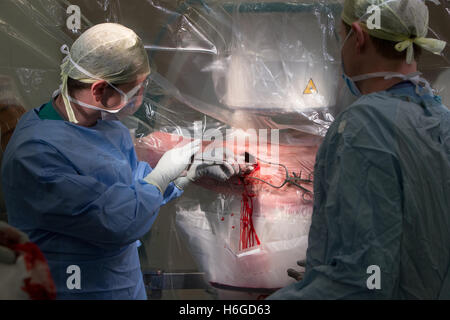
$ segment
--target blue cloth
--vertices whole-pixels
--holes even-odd
[[[314,191],[315,197],[304,279],[275,292],[269,299],[425,299],[450,298],[450,111],[440,103],[439,97],[425,96],[420,98],[415,92],[415,86],[408,82],[400,84],[388,90],[363,96],[337,117],[328,132],[318,152],[315,167]],[[378,266],[380,272],[374,271],[369,266]]]
[[[148,232],[156,218],[161,206],[183,193],[172,184],[168,187],[164,195],[154,186],[146,183],[143,179],[152,170],[147,163],[138,161],[128,129],[118,121],[100,121],[93,127],[87,128],[59,120],[41,120],[37,114],[42,107],[26,113],[17,126],[4,155],[2,167],[2,181],[10,224],[27,233],[31,240],[39,246],[47,259],[57,287],[57,299],[147,299],[137,251],[138,239]],[[81,272],[81,290],[69,290],[66,283],[71,274],[65,273],[70,265],[79,265]]]

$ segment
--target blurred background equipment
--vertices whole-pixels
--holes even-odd
[[[0,165],[1,163],[2,155],[9,141],[20,118],[26,111],[17,89],[15,86],[14,81],[11,77],[4,76],[0,76],[0,138],[1,142],[0,147]],[[0,185],[0,221],[5,221],[7,220],[5,204],[3,198],[1,184]],[[0,173],[0,182],[1,180],[1,171]]]

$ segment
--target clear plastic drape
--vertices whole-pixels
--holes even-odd
[[[152,67],[152,85],[143,105],[135,115],[124,120],[134,138],[138,157],[154,166],[163,153],[182,141],[200,137],[204,146],[225,146],[238,156],[254,155],[261,169],[252,176],[275,185],[281,185],[287,173],[300,178],[302,189],[289,183],[278,189],[250,177],[235,178],[226,183],[203,180],[189,187],[181,198],[163,208],[157,221],[140,248],[142,269],[153,277],[152,291],[173,289],[158,298],[184,298],[181,285],[170,279],[171,275],[202,272],[208,292],[199,298],[260,298],[294,281],[287,276],[286,270],[305,257],[312,210],[311,195],[315,154],[334,116],[352,101],[340,78],[340,45],[338,34],[342,1],[296,1],[120,0],[2,0],[0,4],[0,110],[5,105],[29,110],[49,101],[52,93],[59,85],[59,66],[63,57],[59,48],[64,44],[71,44],[81,33],[94,24],[105,22],[117,22],[133,29],[144,41]],[[438,91],[446,104],[450,106],[450,75],[448,46],[442,57],[424,53],[418,67]],[[448,26],[450,6],[447,1],[440,4],[428,2],[430,10],[430,37],[436,35],[443,40],[450,41]],[[80,9],[80,28],[70,23],[74,17],[73,5]],[[256,136],[255,141],[238,145],[235,141]],[[260,156],[260,145],[268,146],[271,152]]]

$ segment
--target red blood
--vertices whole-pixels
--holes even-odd
[[[52,300],[56,299],[56,290],[49,290],[42,284],[31,283],[31,278],[28,278],[24,280],[25,285],[21,288],[26,292],[27,292],[31,300]]]
[[[248,179],[249,175],[255,174],[254,177],[273,182],[274,184],[283,183],[285,174],[284,170],[265,163],[261,163],[246,177],[233,177],[229,181],[221,183],[206,177],[195,183],[201,186],[219,193],[241,196],[241,212],[240,217],[241,231],[239,248],[245,249],[260,243],[253,225],[252,217],[254,209],[253,202],[264,202],[265,209],[284,206],[296,208],[313,205],[305,203],[298,194],[298,188],[288,184],[281,189],[275,189],[255,179]],[[180,140],[180,136],[162,132],[154,132],[146,137],[138,140],[135,147],[139,160],[148,162],[153,168],[165,152],[175,147]],[[284,164],[292,172],[296,172],[300,175],[312,172],[314,167],[315,157],[319,145],[304,146],[279,144],[279,158],[274,162]],[[251,145],[240,146],[233,143],[232,151],[237,155],[242,155],[244,151],[258,156],[258,149]],[[215,143],[204,140],[202,146],[204,148]],[[183,144],[190,142],[190,138],[181,139]],[[229,141],[223,142],[225,147]]]
[[[24,280],[25,285],[21,288],[26,292],[27,292],[32,300],[56,299],[56,288],[47,265],[47,262],[44,256],[36,244],[29,242],[22,244],[16,244],[12,246],[12,249],[18,252],[24,256],[24,259],[27,270],[31,275],[31,277]],[[46,267],[46,278],[44,282],[38,283],[32,282],[33,277],[33,273],[34,273],[38,264],[44,264]]]
[[[221,221],[224,221],[224,217],[223,218],[222,216]]]
[[[242,183],[244,186],[244,192],[242,193],[241,210],[240,238],[239,249],[242,250],[252,247],[256,245],[260,245],[260,241],[257,235],[254,227],[252,218],[253,212],[253,199],[256,195],[249,192],[247,186],[252,184],[255,180],[248,178],[260,170],[260,166],[261,165],[257,164],[252,172],[247,174],[241,178]]]
[[[37,262],[47,263],[45,258],[44,256],[36,244],[29,242],[22,244],[16,244],[12,246],[12,249],[19,252],[23,254],[25,259],[26,265],[28,271],[32,269],[35,265]]]
[[[313,171],[316,153],[319,145],[305,146],[298,145],[294,144],[282,144],[278,145],[279,153],[279,158],[274,158],[270,156],[262,154],[262,158],[282,164],[286,166],[290,172],[294,172],[306,177]],[[157,131],[143,138],[137,140],[135,147],[139,160],[148,162],[154,168],[159,160],[165,152],[173,148],[189,143],[192,140],[187,138],[182,139],[180,145],[176,145],[180,140],[180,136],[163,132]],[[305,206],[312,206],[312,204],[305,204],[299,196],[297,187],[287,184],[282,189],[275,189],[261,182],[255,180],[251,187],[252,192],[258,193],[254,200],[260,202],[264,198],[264,204],[265,208],[278,208],[285,205],[299,208]],[[204,177],[195,183],[204,188],[223,194],[241,196],[244,186],[242,180],[237,177],[233,177],[228,181],[224,182],[220,182],[208,177]],[[285,172],[283,168],[260,162],[261,170],[254,176],[277,185],[284,182]],[[261,155],[257,144],[252,144],[243,146],[235,144],[234,140],[223,141],[223,147],[229,146],[235,155],[243,155],[245,151],[256,156]],[[209,146],[214,144],[215,147],[221,147],[221,144],[215,144],[208,140],[204,140],[202,146],[204,151]],[[306,184],[306,187],[312,191],[312,184]],[[270,152],[272,152],[272,145],[269,143]]]

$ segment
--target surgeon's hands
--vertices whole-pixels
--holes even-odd
[[[217,160],[210,160],[212,159],[204,160],[206,158],[202,156],[195,161],[189,169],[185,177],[180,177],[174,181],[175,185],[180,189],[184,189],[190,182],[194,182],[203,177],[208,177],[218,181],[226,181],[235,175],[238,175],[240,171],[240,168],[237,162],[231,156],[222,161],[220,156]],[[221,148],[216,148],[218,149],[214,149],[213,154],[217,154],[222,155],[225,149]]]
[[[163,195],[168,185],[182,174],[188,167],[194,154],[198,152],[200,148],[201,142],[200,140],[196,140],[182,147],[173,149],[165,153],[151,173],[146,177],[144,179],[147,183],[152,184],[159,188]]]

